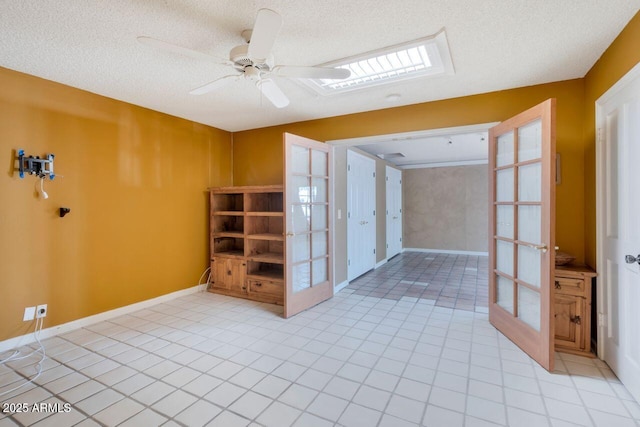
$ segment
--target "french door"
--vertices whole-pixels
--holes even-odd
[[[386,166],[386,247],[387,249],[386,258],[389,259],[402,251],[402,174],[401,170]]]
[[[555,99],[550,99],[490,129],[489,136],[490,199],[489,262],[490,267],[489,294],[489,319],[494,326],[547,370],[552,371],[554,362],[554,333],[552,293],[555,253]]]
[[[295,135],[284,133],[285,167],[284,171],[286,256],[285,302],[284,317],[290,317],[333,296],[331,245],[331,191],[332,186],[331,173],[331,147],[325,144]]]
[[[607,321],[600,321],[599,339],[603,352],[599,354],[609,365],[633,396],[640,402],[640,301],[640,221],[638,217],[640,210],[640,190],[638,186],[638,167],[640,163],[640,65],[635,68],[598,101],[597,119],[600,137],[599,146],[598,200],[599,248],[598,258],[599,286],[599,311]]]

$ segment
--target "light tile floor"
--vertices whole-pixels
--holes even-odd
[[[435,306],[433,300],[405,296],[396,300],[360,295],[347,288],[331,299],[286,321],[281,316],[281,307],[207,293],[194,294],[44,341],[49,358],[36,385],[28,385],[0,399],[4,403],[69,403],[71,412],[0,413],[0,427],[19,425],[56,426],[78,425],[167,426],[345,426],[349,427],[458,426],[640,426],[640,407],[602,361],[560,354],[556,355],[556,372],[548,374],[490,325],[484,313]],[[33,373],[33,358],[0,366],[0,393],[16,386]]]
[[[413,252],[404,252],[392,258],[381,267],[371,271],[350,282],[348,288],[354,290],[354,294],[397,300],[405,296],[433,300],[436,306],[483,312],[488,312],[488,257],[482,256]]]

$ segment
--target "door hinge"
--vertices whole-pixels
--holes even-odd
[[[347,171],[348,171],[352,170],[350,169],[350,165],[347,166]]]
[[[348,260],[348,264],[350,267],[350,260]]]
[[[389,247],[388,243],[386,246],[387,250]]]
[[[348,212],[348,218],[350,218],[350,212]]]
[[[607,315],[603,313],[598,313],[598,326],[601,327],[606,327],[607,325]]]
[[[376,175],[375,172],[373,172],[373,176],[375,179]]]
[[[373,251],[374,255],[376,253],[376,249],[374,247]]]
[[[386,214],[389,215],[389,211],[387,210],[386,209]]]
[[[377,215],[376,214],[376,212],[374,209],[373,211],[373,216]]]
[[[387,181],[389,181],[389,177],[387,175],[386,180]]]

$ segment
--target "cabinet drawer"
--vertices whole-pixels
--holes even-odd
[[[585,296],[585,284],[584,280],[578,279],[558,277],[555,277],[555,290],[556,294],[572,295],[581,296]]]
[[[283,287],[283,283],[265,280],[260,280],[250,279],[247,280],[248,284],[248,289],[250,293],[257,293],[268,294],[280,297],[283,297],[284,291]]]

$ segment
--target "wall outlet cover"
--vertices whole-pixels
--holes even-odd
[[[23,321],[30,321],[34,319],[35,318],[36,308],[37,307],[26,307],[24,312]]]
[[[43,305],[38,305],[36,308],[36,318],[41,318],[46,317],[48,312],[47,308],[47,304],[41,304]]]

